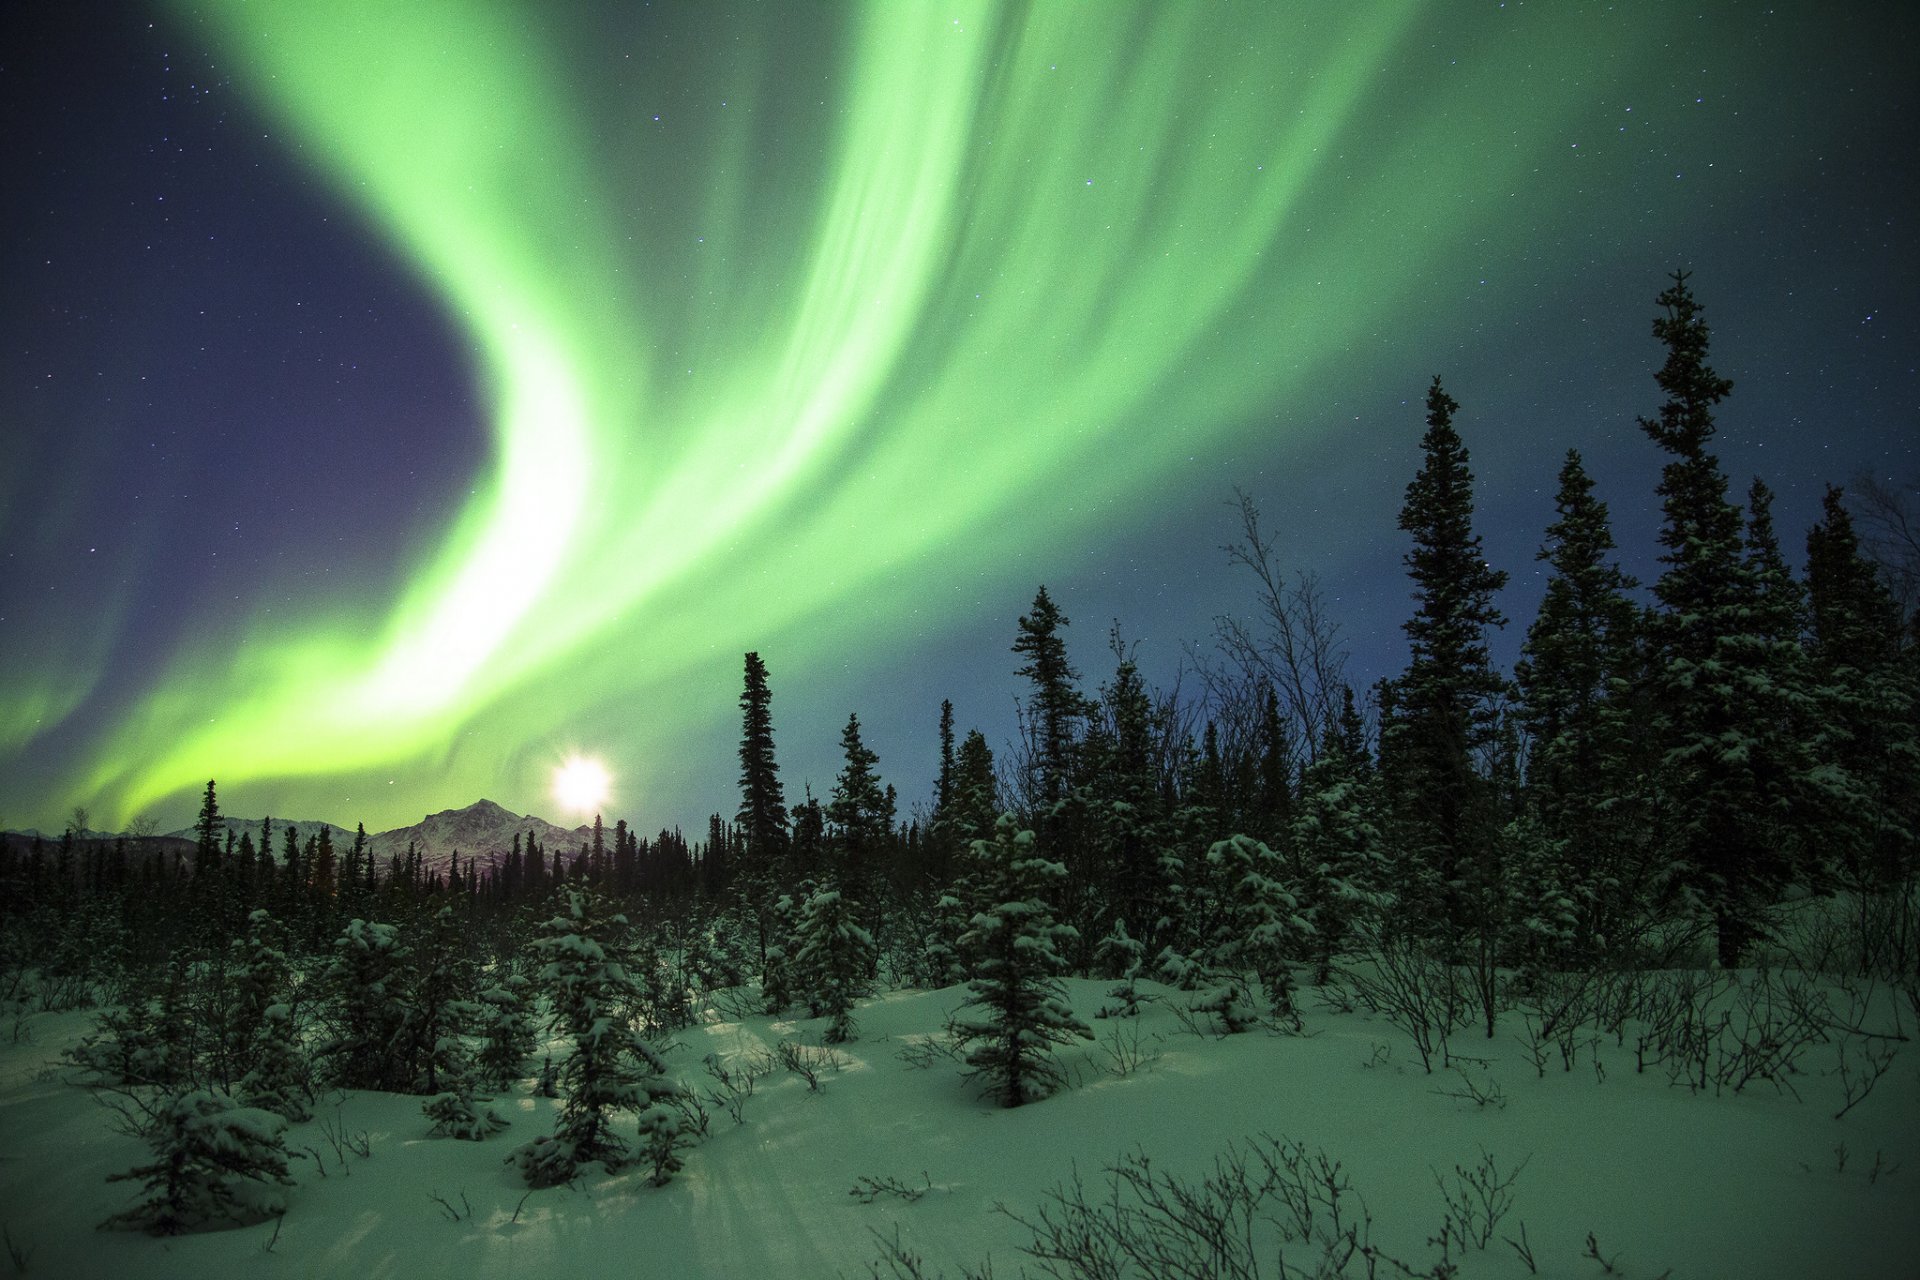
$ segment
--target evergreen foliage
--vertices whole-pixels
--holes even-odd
[[[1069,661],[1061,632],[1069,623],[1043,585],[1037,591],[1030,613],[1019,617],[1012,651],[1024,660],[1016,673],[1033,684],[1028,703],[1029,727],[1033,740],[1027,764],[1028,795],[1037,812],[1044,815],[1065,797],[1072,783],[1074,755],[1086,706],[1076,686],[1077,675]]]
[[[519,1147],[509,1158],[532,1187],[549,1186],[569,1182],[583,1165],[598,1162],[610,1173],[626,1166],[631,1146],[613,1128],[617,1113],[636,1113],[680,1096],[659,1053],[631,1026],[628,1013],[640,992],[621,959],[626,918],[592,891],[569,887],[560,890],[557,913],[541,925],[542,935],[530,944],[542,963],[538,977],[551,1002],[552,1031],[570,1040],[572,1052],[559,1067],[562,1106],[555,1133]]]
[[[1639,610],[1628,597],[1636,584],[1609,559],[1614,545],[1605,504],[1596,499],[1578,452],[1570,450],[1560,473],[1556,505],[1558,516],[1538,557],[1553,568],[1540,608],[1528,632],[1515,675],[1521,698],[1519,717],[1530,738],[1527,799],[1538,820],[1538,838],[1558,844],[1565,874],[1557,879],[1574,900],[1576,920],[1565,944],[1587,955],[1605,947],[1628,913],[1638,871],[1633,853],[1644,841],[1631,801],[1637,790],[1631,745],[1634,723],[1631,684],[1636,677]],[[1538,870],[1542,865],[1530,854],[1528,864]]]
[[[500,973],[477,993],[476,1000],[483,1010],[480,1016],[481,1040],[475,1063],[477,1078],[492,1087],[502,1088],[519,1078],[537,1043],[537,1032],[530,1006],[529,984],[525,978],[509,970]]]
[[[406,993],[412,957],[394,925],[355,919],[350,921],[334,944],[334,956],[320,977],[322,1017],[328,1031],[316,1055],[326,1081],[342,1087],[407,1092],[414,1087],[414,1075]]]
[[[422,1113],[432,1122],[430,1133],[470,1141],[480,1141],[507,1127],[510,1123],[495,1110],[478,1099],[465,1087],[434,1094],[422,1104]]]
[[[1264,988],[1276,1017],[1299,1024],[1293,1001],[1294,984],[1288,956],[1296,941],[1313,934],[1314,926],[1300,914],[1298,897],[1282,882],[1281,857],[1263,843],[1241,833],[1214,843],[1205,855],[1213,902],[1206,958],[1224,993],[1235,985],[1240,974],[1251,970]],[[1234,1017],[1221,1013],[1230,1030],[1240,1030]]]
[[[1408,668],[1394,686],[1395,712],[1382,731],[1392,742],[1392,773],[1402,906],[1414,922],[1448,938],[1479,927],[1477,890],[1492,878],[1484,864],[1498,825],[1477,757],[1493,742],[1496,703],[1506,684],[1492,668],[1486,633],[1506,621],[1493,602],[1508,576],[1487,564],[1479,535],[1473,531],[1473,485],[1468,453],[1451,420],[1459,406],[1435,378],[1428,391],[1422,466],[1408,488],[1398,524],[1414,541],[1406,559],[1418,608],[1404,626],[1412,648]]]
[[[763,896],[778,879],[787,833],[788,816],[775,757],[770,707],[771,695],[767,669],[757,652],[747,652],[744,661],[744,685],[740,701],[743,721],[742,738],[739,750],[741,803],[736,819],[742,837],[746,880],[753,891]]]
[[[973,852],[984,873],[986,899],[996,904],[974,916],[963,945],[975,959],[968,997],[952,1026],[972,1075],[985,1081],[987,1092],[1009,1108],[1037,1100],[1053,1092],[1063,1081],[1051,1050],[1075,1037],[1092,1039],[1092,1031],[1074,1014],[1058,976],[1068,967],[1060,949],[1077,938],[1072,926],[1056,923],[1046,895],[1066,875],[1063,867],[1040,856],[1032,831],[1020,830],[1011,814],[1001,816],[993,842],[977,841]]]
[[[825,811],[828,828],[832,875],[861,896],[870,896],[878,889],[884,870],[879,859],[892,830],[896,805],[890,788],[883,787],[877,771],[879,757],[863,743],[857,714],[851,714],[841,736],[844,763]]]
[[[1826,838],[1833,847],[1832,870],[1850,888],[1872,892],[1898,883],[1916,867],[1916,833],[1920,833],[1920,670],[1903,654],[1901,609],[1874,566],[1865,557],[1840,490],[1829,486],[1823,501],[1823,515],[1807,534],[1807,585],[1810,619],[1809,665],[1816,710],[1816,755],[1828,766],[1818,778],[1817,801]]]
[[[1656,419],[1640,419],[1643,430],[1669,454],[1658,491],[1663,501],[1662,574],[1654,589],[1660,605],[1651,621],[1648,672],[1648,728],[1659,752],[1653,794],[1661,818],[1657,835],[1671,862],[1675,884],[1714,928],[1720,962],[1735,967],[1766,932],[1765,911],[1795,873],[1792,845],[1803,824],[1807,765],[1796,710],[1793,601],[1773,538],[1764,489],[1757,490],[1746,539],[1716,457],[1707,449],[1715,430],[1713,410],[1733,386],[1708,366],[1709,330],[1681,272],[1661,295],[1653,333],[1669,350],[1656,381],[1667,396]]]
[[[873,935],[858,922],[855,905],[831,882],[810,895],[801,909],[796,931],[796,949],[793,960],[797,986],[803,993],[811,1016],[831,1019],[823,1037],[827,1043],[842,1043],[855,1038],[854,1002],[868,991],[876,969],[878,952]]]
[[[1375,792],[1351,689],[1345,689],[1343,723],[1329,727],[1317,756],[1303,773],[1301,793],[1291,824],[1291,857],[1303,915],[1314,925],[1308,941],[1315,986],[1329,982],[1334,961],[1357,921],[1385,900],[1387,872]]]
[[[282,1135],[287,1121],[271,1111],[241,1106],[217,1092],[197,1088],[166,1098],[148,1138],[155,1159],[107,1181],[139,1181],[146,1195],[140,1203],[105,1220],[102,1227],[137,1229],[156,1235],[175,1235],[210,1226],[249,1224],[285,1211],[285,1187],[293,1185]]]

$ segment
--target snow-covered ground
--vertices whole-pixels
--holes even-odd
[[[991,1262],[996,1276],[1019,1276],[1031,1235],[997,1207],[1032,1217],[1050,1189],[1079,1172],[1092,1195],[1103,1191],[1102,1169],[1135,1150],[1172,1175],[1200,1176],[1224,1146],[1263,1134],[1301,1141],[1339,1160],[1374,1215],[1373,1239],[1394,1256],[1425,1266],[1446,1210],[1435,1177],[1492,1156],[1502,1171],[1527,1161],[1491,1247],[1464,1257],[1463,1276],[1522,1277],[1529,1271],[1502,1237],[1526,1234],[1541,1276],[1594,1278],[1607,1274],[1585,1251],[1589,1232],[1619,1277],[1913,1277],[1920,1274],[1920,1049],[1908,1044],[1875,1092],[1842,1119],[1831,1046],[1816,1046],[1794,1081],[1800,1101],[1760,1082],[1737,1096],[1688,1093],[1659,1072],[1636,1075],[1631,1044],[1539,1079],[1512,1035],[1458,1037],[1455,1049],[1486,1061],[1461,1075],[1423,1074],[1409,1039],[1382,1020],[1305,1005],[1306,1034],[1196,1035],[1167,1004],[1150,1004],[1139,1019],[1094,1021],[1099,1040],[1063,1054],[1072,1087],[1038,1104],[1006,1111],[981,1100],[950,1058],[911,1051],[941,1029],[964,989],[880,994],[860,1008],[860,1039],[836,1048],[815,1092],[790,1071],[761,1078],[738,1123],[715,1107],[708,1136],[670,1185],[651,1187],[640,1169],[530,1194],[504,1159],[511,1146],[549,1130],[554,1103],[519,1090],[499,1103],[514,1127],[481,1144],[431,1137],[417,1098],[358,1092],[324,1104],[287,1142],[320,1155],[299,1160],[285,1220],[165,1240],[95,1226],[130,1202],[130,1184],[105,1181],[147,1156],[54,1061],[91,1026],[93,1013],[34,1014],[0,1025],[0,1220],[28,1275],[59,1277],[351,1277],[630,1276],[747,1278],[865,1276],[879,1255],[875,1232],[926,1258],[927,1276]],[[715,1014],[680,1036],[667,1057],[686,1082],[707,1087],[706,1055],[741,1065],[788,1039],[817,1046],[824,1023]],[[370,1156],[336,1156],[322,1126],[370,1136]],[[1076,980],[1067,986],[1083,1017],[1098,1009],[1107,984]],[[920,1197],[850,1195],[862,1179],[894,1180]],[[1467,1082],[1505,1102],[1478,1105]]]

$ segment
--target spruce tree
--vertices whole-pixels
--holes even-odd
[[[1159,718],[1134,662],[1123,659],[1104,693],[1084,745],[1086,785],[1086,823],[1089,843],[1101,852],[1100,904],[1106,918],[1120,917],[1136,922],[1143,947],[1152,945],[1164,906],[1165,886],[1159,857],[1166,834],[1165,802],[1153,754]]]
[[[477,1075],[480,1081],[494,1088],[505,1088],[519,1077],[537,1042],[537,1034],[530,1005],[531,994],[525,978],[503,965],[475,996],[484,1011],[481,1017],[481,1041],[476,1060]]]
[[[1017,619],[1018,633],[1011,650],[1025,661],[1016,673],[1030,681],[1033,687],[1027,705],[1032,746],[1028,763],[1028,799],[1042,820],[1064,799],[1072,784],[1073,758],[1086,706],[1076,687],[1077,676],[1068,659],[1062,630],[1070,623],[1042,585],[1038,590],[1030,613]]]
[[[1065,876],[1064,868],[1040,855],[1033,832],[1019,829],[1012,815],[1002,815],[993,841],[977,841],[973,851],[986,879],[984,895],[993,905],[974,916],[962,946],[974,961],[968,996],[952,1026],[973,1077],[985,1080],[987,1093],[1012,1108],[1052,1093],[1064,1081],[1051,1049],[1074,1038],[1092,1039],[1092,1031],[1074,1015],[1059,976],[1067,966],[1061,949],[1078,940],[1072,926],[1056,923],[1047,895]]]
[[[1657,490],[1663,504],[1661,576],[1654,588],[1660,606],[1651,621],[1644,701],[1657,756],[1652,792],[1661,821],[1657,836],[1670,861],[1670,881],[1713,926],[1720,964],[1734,968],[1765,931],[1764,914],[1790,874],[1775,800],[1769,739],[1780,727],[1766,722],[1774,693],[1746,689],[1747,678],[1762,676],[1755,663],[1771,647],[1752,626],[1765,602],[1755,570],[1761,559],[1743,546],[1740,510],[1727,500],[1727,482],[1709,446],[1715,432],[1714,409],[1733,388],[1707,364],[1710,334],[1682,271],[1660,296],[1652,332],[1667,347],[1667,358],[1655,378],[1666,397],[1657,417],[1639,420],[1645,434],[1670,455]]]
[[[563,1102],[555,1134],[535,1139],[508,1156],[532,1187],[551,1186],[570,1182],[582,1165],[598,1161],[610,1173],[627,1164],[631,1145],[614,1130],[617,1113],[641,1113],[681,1095],[658,1052],[632,1026],[627,1015],[641,993],[621,958],[627,919],[591,890],[570,887],[560,891],[558,912],[541,925],[542,935],[530,945],[542,963],[538,977],[551,1002],[551,1030],[571,1041],[572,1051],[559,1068]]]
[[[881,861],[892,833],[895,805],[877,774],[878,756],[863,743],[857,714],[850,714],[841,739],[844,762],[825,812],[829,830],[832,871],[858,898],[872,901],[884,869]]]
[[[1037,591],[1030,614],[1019,617],[1012,651],[1024,660],[1016,673],[1029,681],[1031,689],[1022,711],[1025,758],[1021,775],[1020,806],[1046,847],[1065,869],[1067,877],[1057,892],[1056,908],[1062,921],[1074,925],[1081,948],[1097,937],[1106,868],[1087,824],[1082,756],[1092,705],[1078,690],[1078,675],[1068,659],[1063,632],[1070,623],[1042,585]],[[1088,958],[1077,949],[1069,964],[1082,966]]]
[[[783,880],[783,858],[787,837],[788,816],[775,757],[770,706],[771,696],[767,669],[757,652],[747,652],[744,661],[744,685],[740,701],[743,723],[739,755],[741,763],[741,805],[735,820],[742,837],[743,877],[749,892],[763,902]]]
[[[1820,795],[1824,828],[1838,838],[1834,867],[1845,885],[1869,892],[1898,884],[1914,868],[1916,833],[1920,833],[1920,728],[1914,716],[1920,699],[1915,667],[1901,660],[1902,623],[1898,604],[1862,550],[1840,489],[1827,488],[1821,518],[1807,534],[1807,584],[1810,612],[1809,662],[1818,717],[1813,751],[1826,765]]]
[[[1519,716],[1531,739],[1526,795],[1537,817],[1535,855],[1544,856],[1539,841],[1553,846],[1564,865],[1554,878],[1575,901],[1576,923],[1568,943],[1586,954],[1605,946],[1624,918],[1640,885],[1633,852],[1642,842],[1629,814],[1633,793],[1629,684],[1635,674],[1639,610],[1627,596],[1636,584],[1612,562],[1613,540],[1605,504],[1597,500],[1578,451],[1569,450],[1559,476],[1557,518],[1538,557],[1553,569],[1537,616],[1528,631],[1515,675],[1521,698]]]
[[[1383,732],[1392,740],[1397,828],[1402,854],[1403,905],[1414,921],[1449,939],[1480,927],[1486,897],[1498,876],[1486,866],[1497,827],[1487,784],[1476,766],[1477,755],[1492,742],[1495,704],[1506,684],[1490,665],[1487,632],[1506,621],[1493,602],[1508,575],[1489,566],[1473,526],[1473,482],[1467,450],[1451,422],[1459,406],[1435,378],[1428,391],[1423,465],[1408,488],[1398,524],[1414,540],[1405,560],[1414,585],[1415,615],[1404,625],[1411,647],[1409,666],[1394,686],[1395,715]]]
[[[876,970],[878,951],[872,934],[857,921],[853,905],[831,881],[813,893],[802,906],[795,932],[794,970],[797,984],[808,1003],[810,1016],[831,1019],[823,1037],[827,1043],[839,1043],[854,1039],[857,1027],[852,1012],[855,1000],[866,994]]]
[[[326,1081],[342,1087],[407,1092],[413,1088],[413,1061],[407,1052],[409,1012],[406,989],[411,967],[411,954],[394,925],[357,919],[350,921],[334,944],[334,955],[320,977],[322,1016],[328,1031],[317,1054]]]
[[[956,755],[952,828],[961,849],[969,849],[974,841],[992,838],[1001,807],[994,756],[983,734],[977,729],[968,731]]]
[[[247,939],[234,945],[243,952],[236,968],[233,1007],[225,1024],[244,1069],[236,1091],[244,1105],[268,1109],[295,1123],[309,1119],[312,1096],[311,1073],[294,1017],[291,964],[285,952],[285,931],[267,911],[258,908],[249,915]]]
[[[936,822],[940,821],[952,806],[954,795],[955,746],[954,711],[951,700],[942,700],[938,725],[939,763],[936,781],[934,816]]]
[[[474,981],[473,964],[467,951],[466,928],[450,906],[443,906],[416,929],[404,991],[405,1021],[398,1055],[412,1066],[412,1091],[431,1095],[467,1083],[474,1065],[462,1033],[480,1022],[484,1010],[471,998]]]
[[[1298,1026],[1299,1018],[1293,1006],[1294,984],[1287,953],[1313,932],[1313,925],[1299,913],[1300,901],[1282,881],[1282,859],[1265,844],[1241,833],[1213,843],[1205,857],[1212,901],[1206,959],[1217,986],[1214,996],[1194,1007],[1215,1013],[1229,1032],[1243,1031],[1252,1020],[1238,985],[1242,974],[1251,970],[1265,988],[1275,1015]]]
[[[1384,905],[1388,878],[1377,800],[1351,687],[1343,688],[1344,708],[1341,723],[1328,727],[1316,757],[1305,770],[1291,828],[1291,856],[1300,890],[1302,912],[1314,927],[1308,942],[1315,986],[1330,982],[1335,959],[1357,923]]]
[[[140,1229],[155,1235],[173,1235],[208,1226],[249,1224],[285,1211],[285,1187],[293,1185],[282,1135],[287,1123],[282,1116],[266,1110],[242,1106],[216,1092],[200,1088],[165,1098],[148,1138],[155,1157],[151,1163],[108,1177],[108,1181],[138,1181],[147,1192],[140,1203],[105,1220],[103,1227]]]

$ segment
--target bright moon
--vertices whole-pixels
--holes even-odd
[[[555,770],[553,784],[554,796],[568,811],[585,813],[599,810],[606,800],[610,790],[610,776],[604,764],[597,760],[580,757],[574,757]]]

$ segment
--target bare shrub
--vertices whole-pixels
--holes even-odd
[[[1467,1023],[1468,1013],[1466,994],[1460,987],[1454,970],[1426,950],[1417,940],[1370,925],[1357,926],[1355,954],[1338,972],[1341,983],[1350,989],[1365,1008],[1385,1018],[1412,1039],[1426,1071],[1432,1073],[1436,1055],[1443,1067],[1450,1065],[1449,1036]]]

